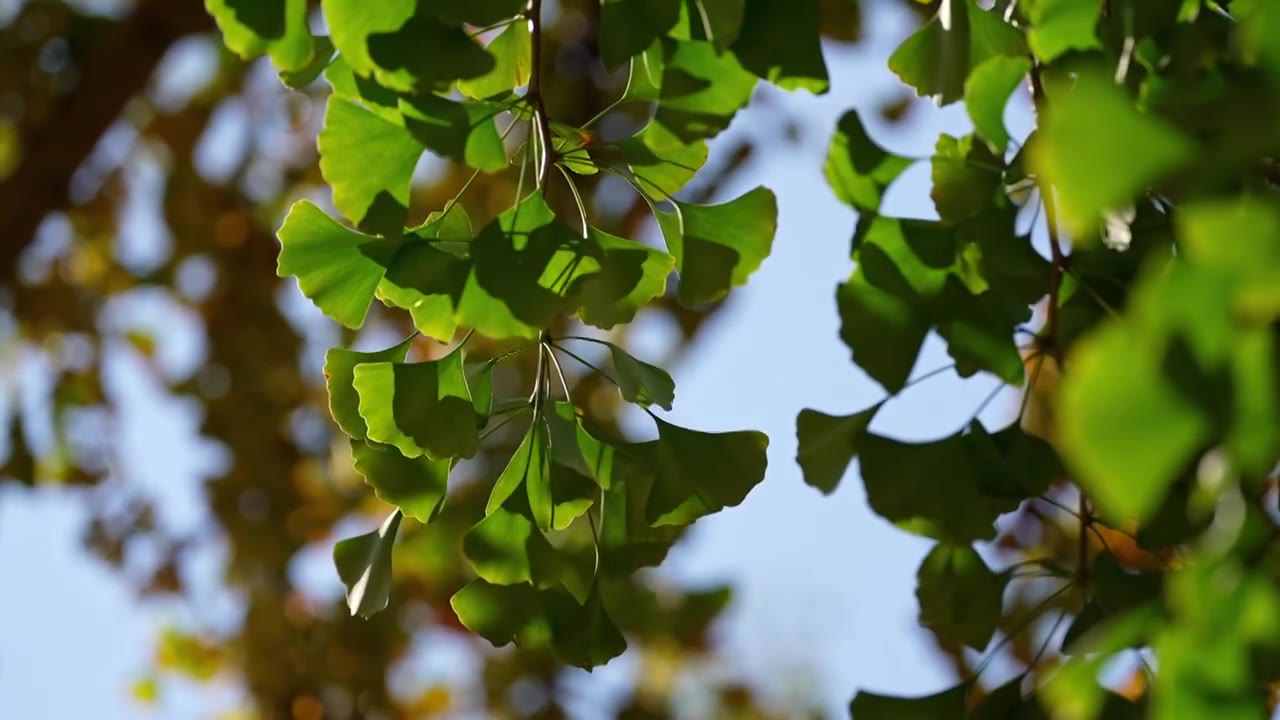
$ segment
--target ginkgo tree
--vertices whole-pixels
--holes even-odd
[[[798,462],[809,485],[831,493],[856,459],[869,506],[890,523],[938,542],[918,569],[921,624],[957,653],[986,653],[957,686],[914,699],[860,692],[850,706],[855,717],[1256,717],[1271,706],[1280,648],[1275,462],[1280,458],[1280,366],[1275,348],[1280,307],[1280,168],[1280,7],[1265,0],[943,0],[889,58],[889,68],[921,96],[966,106],[974,132],[939,138],[931,158],[899,156],[876,143],[856,109],[838,120],[823,171],[834,193],[856,213],[850,278],[835,290],[842,338],[858,367],[886,390],[886,400],[844,415],[806,409],[797,417]],[[418,333],[443,345],[439,353],[410,359],[417,337],[375,353],[333,348],[324,364],[333,419],[350,438],[354,467],[393,511],[375,532],[339,542],[333,554],[353,613],[369,615],[388,605],[392,547],[404,516],[428,524],[448,500],[450,475],[509,422],[526,429],[460,546],[476,577],[451,602],[462,624],[493,643],[549,648],[565,662],[593,668],[626,649],[619,627],[636,570],[658,564],[688,524],[741,502],[765,476],[767,439],[758,431],[705,432],[664,421],[676,392],[667,372],[594,335],[556,333],[565,318],[607,331],[668,292],[690,307],[721,301],[768,257],[778,222],[774,195],[762,186],[717,206],[687,202],[680,193],[708,158],[708,142],[728,127],[762,80],[787,90],[827,91],[818,0],[604,0],[598,38],[603,69],[628,78],[614,102],[580,126],[549,115],[544,95],[556,76],[543,50],[542,0],[322,0],[316,20],[304,0],[206,0],[229,48],[246,57],[267,54],[288,86],[326,82],[331,90],[317,145],[336,216],[307,199],[296,203],[280,225],[279,272],[336,323],[360,328],[374,301],[408,312]],[[994,429],[975,419],[953,435],[907,443],[873,430],[886,401],[945,369],[1026,389],[1017,422]],[[423,153],[519,180],[508,207],[492,217],[470,217],[455,197],[440,208],[409,208],[410,186]],[[573,400],[562,363],[580,363],[653,418],[655,440],[636,442],[605,434]],[[648,203],[662,248],[595,228],[577,187],[583,176],[612,174]],[[930,163],[934,221],[882,215],[885,191],[919,161]],[[1040,552],[1017,537],[1016,519],[1048,511],[1073,528],[1072,551]],[[983,672],[1006,645],[1036,630],[1042,638],[1017,675],[995,682]],[[533,386],[497,398],[494,367],[533,355]],[[1005,105],[1023,87],[1037,119],[1031,136],[1017,138],[1004,126]],[[622,107],[647,107],[646,123],[622,137],[601,136],[596,123]],[[1101,669],[1135,650],[1141,666],[1124,694],[1100,682]],[[928,337],[943,341],[954,364],[912,376]],[[1051,423],[1027,423],[1026,408],[1049,375]],[[510,346],[482,359],[467,354],[474,333]],[[1028,609],[1010,603],[1025,583],[1041,588]],[[557,212],[550,193],[567,192],[578,212]],[[584,345],[602,345],[608,368],[585,358]]]

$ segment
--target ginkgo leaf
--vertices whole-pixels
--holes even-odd
[[[1027,58],[999,55],[988,59],[973,69],[965,83],[964,100],[967,112],[979,134],[990,143],[997,153],[1003,154],[1010,138],[1004,122],[1004,112],[1011,95],[1030,70],[1030,62]]]
[[[530,484],[538,486],[536,490],[528,490],[530,506],[536,516],[546,520],[545,528],[550,526],[551,504],[549,489],[551,472],[546,424],[539,418],[535,416],[523,439],[493,487],[486,506],[486,514],[497,512],[520,487]],[[542,507],[534,507],[534,496],[546,488],[545,503]]]
[[[338,348],[331,348],[326,352],[323,373],[326,380],[331,415],[343,431],[355,440],[363,440],[367,433],[367,427],[358,410],[358,395],[354,387],[354,369],[359,364],[377,362],[403,362],[415,338],[411,336],[399,344],[381,351],[371,352],[361,352]]]
[[[846,416],[834,416],[809,409],[802,410],[797,417],[797,438],[798,442],[797,461],[803,472],[804,481],[826,494],[832,493],[840,482],[853,458],[857,454],[860,440],[866,435],[869,425],[882,406],[883,402],[862,411]]]
[[[717,52],[723,52],[729,48],[737,38],[744,21],[745,0],[681,0],[677,21],[668,34],[672,38],[684,41],[706,41],[714,46]]]
[[[330,64],[335,56],[335,49],[329,37],[324,35],[319,35],[312,38],[313,49],[310,58],[306,64],[296,69],[282,69],[278,73],[282,83],[289,88],[300,90],[304,89],[318,78]]]
[[[931,164],[933,186],[930,195],[941,219],[948,222],[955,222],[982,213],[995,205],[1002,190],[1004,164],[1002,159],[994,155],[985,143],[977,142],[974,134],[958,138],[944,134],[939,137]]]
[[[645,407],[655,404],[667,410],[671,410],[675,394],[675,383],[669,374],[661,368],[637,359],[622,348],[612,343],[599,341],[609,348],[619,390],[625,400]]]
[[[358,75],[375,78],[379,84],[389,89],[402,92],[419,92],[439,89],[457,79],[475,78],[491,70],[495,62],[493,57],[471,39],[461,27],[441,21],[430,6],[410,0],[386,0],[373,5],[362,0],[322,0],[322,6],[334,44]]]
[[[593,587],[585,602],[580,604],[571,596],[561,593],[549,594],[548,610],[553,643],[559,658],[571,665],[585,669],[593,668],[604,664],[623,653],[627,647],[625,639],[606,610],[597,587]]]
[[[857,720],[963,720],[966,716],[966,705],[969,689],[968,682],[931,695],[919,697],[897,697],[859,691],[850,705],[851,716]]]
[[[347,603],[351,614],[367,618],[385,608],[388,604],[392,579],[392,551],[401,520],[401,511],[397,510],[388,516],[376,530],[367,534],[340,541],[334,547],[333,555],[338,574],[347,589]]]
[[[477,446],[477,433],[474,408],[463,368],[463,354],[460,347],[437,361],[417,363],[366,363],[355,366],[354,386],[359,396],[359,412],[366,422],[370,440],[395,446],[407,457],[426,456],[437,459],[474,456]]]
[[[560,561],[555,550],[535,524],[523,514],[499,506],[473,527],[464,537],[463,550],[477,575],[485,581],[500,585],[527,583],[543,586],[558,580]]]
[[[665,292],[668,278],[675,266],[675,259],[670,255],[637,242],[606,233],[594,227],[589,227],[589,237],[582,243],[584,256],[569,292],[575,300],[579,317],[586,324],[605,329],[633,320],[638,309]],[[581,272],[594,266],[599,269],[588,274]]]
[[[447,491],[447,479],[452,463],[449,459],[433,460],[427,457],[407,458],[394,446],[352,438],[351,447],[355,469],[373,489],[380,499],[401,509],[403,513],[423,523],[428,523],[440,509]]]
[[[439,155],[487,172],[499,171],[508,165],[508,156],[494,119],[501,109],[490,104],[481,102],[456,102],[431,93],[400,97],[397,105],[406,129],[424,146]]]
[[[852,110],[845,113],[839,121],[826,157],[825,174],[828,183],[839,199],[858,210],[878,210],[885,191],[914,161],[887,151],[870,139],[857,112]]]
[[[773,193],[761,186],[735,199],[719,205],[701,205],[672,201],[678,212],[660,212],[658,218],[668,249],[675,258],[680,280],[678,295],[683,304],[694,305],[721,300],[732,287],[742,285],[770,253],[777,226],[777,203]]]
[[[363,324],[376,290],[399,247],[398,241],[372,237],[355,232],[341,225],[309,201],[303,200],[294,204],[278,233],[281,245],[277,272],[280,277],[296,277],[301,292],[329,317],[347,327],[358,328]]]
[[[274,65],[282,71],[296,71],[305,68],[318,53],[308,30],[307,0],[205,0],[205,8],[214,19],[222,33],[225,44],[243,59],[248,60],[265,53],[270,55]]]
[[[720,54],[711,42],[666,40],[665,64],[661,88],[661,99],[655,121],[686,143],[713,137],[727,128],[737,110],[747,105],[757,81],[756,77],[742,67],[732,53]]]
[[[741,27],[731,49],[744,67],[763,79],[786,90],[804,89],[816,94],[825,93],[830,85],[820,42],[820,0],[746,0]]]
[[[612,484],[614,450],[612,446],[599,440],[584,427],[573,404],[569,402],[558,402],[553,404],[552,412],[545,414],[551,455],[555,463],[592,480],[600,488],[609,489]]]
[[[1038,140],[1032,151],[1033,164],[1057,190],[1063,219],[1073,228],[1091,227],[1105,212],[1130,204],[1141,191],[1164,175],[1188,163],[1194,156],[1192,143],[1166,122],[1138,110],[1123,89],[1115,85],[1111,78],[1096,72],[1082,72],[1070,92],[1050,93],[1050,109],[1041,119]],[[1124,157],[1124,163],[1116,163],[1116,157]]]
[[[601,4],[599,39],[601,60],[607,69],[614,70],[630,59],[645,51],[670,30],[680,16],[681,0],[607,0]]]
[[[1072,0],[1038,0],[1028,5],[1028,16],[1030,20],[1028,43],[1031,49],[1039,59],[1047,63],[1052,61],[1070,50],[1089,50],[1103,47],[1096,32],[1102,5]]]
[[[618,141],[617,146],[622,152],[637,184],[650,196],[660,199],[672,197],[684,187],[705,163],[708,155],[708,145],[701,139],[690,142],[683,140],[662,124],[652,121],[634,136]]]
[[[487,98],[497,96],[528,84],[531,67],[531,37],[527,22],[516,22],[509,25],[487,45],[486,49],[495,59],[494,67],[484,75],[458,83],[458,90],[471,98]]]
[[[610,469],[617,479],[609,488],[601,505],[600,556],[600,573],[609,576],[628,576],[640,568],[659,565],[684,531],[684,526],[678,524],[655,527],[650,524],[647,512],[647,502],[653,488],[657,471],[658,442],[622,445],[610,453]]]
[[[410,185],[413,173],[424,147],[406,128],[392,123],[341,97],[331,96],[328,101],[324,125],[318,137],[321,174],[332,187],[335,206],[361,230],[387,236],[396,236],[402,233],[407,211]]]
[[[920,606],[919,622],[941,638],[962,643],[976,650],[982,650],[987,646],[1001,619],[1003,592],[1009,580],[1009,575],[994,573],[971,546],[939,544],[923,559],[917,575],[916,595]]]
[[[1004,505],[982,494],[978,473],[982,471],[971,463],[965,439],[959,434],[928,443],[907,443],[868,433],[860,442],[858,457],[869,506],[879,515],[908,531],[947,542],[960,543],[992,539],[995,535],[994,522]]]
[[[899,46],[888,61],[889,68],[905,83],[915,89],[920,96],[932,98],[942,106],[963,98],[967,80],[972,70],[994,56],[1025,57],[1027,49],[1022,33],[992,12],[983,9],[973,0],[943,0],[936,15]]]
[[[659,432],[656,473],[645,510],[647,518],[652,526],[685,525],[698,518],[741,503],[752,489],[764,479],[768,437],[758,431],[742,431],[714,433],[689,430],[654,417]]]
[[[472,234],[469,218],[463,209],[455,205],[446,214],[432,213],[424,224],[410,232],[413,239],[403,244],[378,286],[377,295],[386,304],[408,310],[417,329],[425,335],[444,342],[453,337],[458,325],[455,310],[456,299],[460,296],[470,270],[469,260],[451,251],[459,244],[470,241]]]

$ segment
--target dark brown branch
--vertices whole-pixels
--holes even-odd
[[[179,38],[213,29],[212,21],[203,9],[203,3],[168,0],[143,0],[130,16],[104,33],[79,62],[80,76],[76,90],[64,98],[52,112],[49,121],[21,138],[22,156],[16,171],[0,183],[0,220],[4,224],[6,241],[0,244],[0,284],[13,281],[17,262],[45,216],[68,205],[70,179],[114,121],[121,115],[128,101],[144,90],[161,59]]]
[[[527,99],[532,104],[536,137],[541,150],[536,177],[536,185],[540,190],[546,186],[555,157],[549,118],[545,105],[542,82],[543,72],[543,28],[541,20],[541,10],[542,0],[530,0],[528,10],[531,38],[531,65]]]

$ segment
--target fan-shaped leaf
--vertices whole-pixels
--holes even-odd
[[[348,606],[352,615],[358,615],[366,618],[384,609],[388,604],[392,579],[392,551],[401,518],[401,510],[397,510],[386,518],[378,529],[370,533],[340,541],[334,546],[334,560],[339,576],[347,589]]]

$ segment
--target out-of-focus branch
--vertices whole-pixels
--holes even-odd
[[[4,226],[5,240],[0,246],[0,284],[13,281],[17,261],[46,215],[67,205],[70,179],[112,123],[120,116],[128,101],[142,91],[163,56],[176,41],[191,34],[212,30],[213,24],[201,3],[169,0],[142,0],[132,14],[103,33],[79,62],[80,76],[76,89],[61,100],[46,122],[21,137],[22,156],[16,171],[0,183],[0,221]]]

